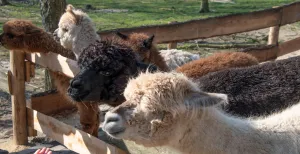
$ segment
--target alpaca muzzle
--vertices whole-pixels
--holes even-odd
[[[99,73],[95,70],[91,69],[83,69],[70,81],[70,85],[67,92],[70,97],[75,101],[79,102],[84,101],[99,101],[105,99],[107,96],[105,88],[105,84],[109,81],[108,78]]]
[[[104,121],[102,129],[111,136],[115,138],[119,138],[125,132],[126,128],[124,126],[124,121],[121,116],[115,113],[109,112],[107,112],[105,116],[105,121]]]

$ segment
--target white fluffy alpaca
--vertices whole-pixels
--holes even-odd
[[[185,64],[191,61],[195,60],[200,59],[200,56],[197,54],[192,54],[192,53],[181,50],[174,49],[171,49],[167,50],[160,50],[160,54],[164,59],[166,62],[166,63],[170,69],[171,70],[173,70],[180,66]]]
[[[66,11],[61,17],[59,23],[59,27],[56,31],[57,35],[60,39],[60,42],[62,46],[73,51],[76,57],[77,60],[82,50],[89,46],[89,45],[94,43],[98,40],[100,40],[100,38],[96,31],[96,30],[93,23],[87,14],[83,12],[80,10],[74,9],[74,8],[70,3],[67,7]]]
[[[281,154],[295,154],[299,153],[298,147],[300,147],[300,104],[294,106],[282,112],[260,119],[243,119],[226,114],[216,106],[221,103],[227,102],[227,96],[223,94],[207,93],[198,89],[196,84],[183,75],[178,73],[157,73],[153,74],[147,73],[141,75],[135,79],[130,80],[124,92],[127,101],[114,109],[106,115],[103,129],[112,137],[132,140],[139,144],[146,146],[168,146],[184,153],[193,154]]]

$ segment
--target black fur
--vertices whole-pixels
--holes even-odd
[[[96,102],[103,101],[112,105],[117,105],[123,102],[125,99],[123,95],[123,92],[127,84],[129,78],[137,76],[139,72],[144,71],[148,68],[152,71],[157,70],[156,66],[152,66],[139,62],[136,54],[132,50],[132,49],[126,46],[108,41],[98,41],[95,43],[90,45],[85,49],[81,53],[78,59],[78,65],[81,71],[71,80],[70,86],[68,90],[68,95],[76,101],[92,101]]]
[[[235,115],[246,117],[253,116],[259,116],[271,114],[273,112],[279,111],[299,102],[300,100],[300,56],[287,59],[271,62],[244,68],[234,68],[211,73],[196,80],[202,90],[207,92],[211,92],[228,94],[229,104],[224,106],[225,111]]]

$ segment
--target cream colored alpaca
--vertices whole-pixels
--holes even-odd
[[[166,62],[166,63],[170,69],[170,70],[174,70],[179,67],[185,64],[195,60],[200,59],[200,58],[199,54],[194,54],[186,51],[175,49],[169,49],[167,50],[161,50],[159,51],[161,56],[163,57]]]
[[[192,154],[291,154],[295,154],[299,153],[298,147],[300,147],[300,104],[294,106],[280,113],[261,119],[242,119],[225,113],[216,107],[218,104],[227,102],[227,96],[223,94],[209,93],[203,92],[196,87],[198,86],[182,74],[174,73],[157,73],[153,74],[147,73],[141,75],[135,79],[130,80],[124,92],[127,101],[110,112],[106,115],[103,129],[113,137],[131,140],[148,147],[159,146],[167,146],[178,150],[183,153]]]
[[[76,57],[77,60],[81,52],[91,44],[95,43],[98,39],[100,42],[100,37],[97,33],[92,21],[91,20],[88,15],[80,10],[74,9],[74,8],[70,3],[67,7],[66,11],[61,17],[59,23],[59,27],[56,31],[58,37],[59,37],[61,45],[66,48],[72,50]]]

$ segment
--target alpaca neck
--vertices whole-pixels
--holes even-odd
[[[84,25],[81,29],[79,33],[74,39],[73,45],[72,46],[72,50],[74,53],[76,57],[77,60],[81,52],[91,44],[95,43],[96,41],[100,41],[100,37],[97,33],[94,27],[89,23],[90,24],[82,24]]]
[[[151,56],[150,54],[150,58],[151,60],[150,61],[157,66],[158,66],[161,71],[166,72],[170,71],[170,70],[166,63],[164,59],[160,54],[156,46],[153,45],[150,52]]]
[[[37,42],[41,43],[39,45],[40,49],[39,47],[36,52],[42,52],[40,51],[50,52],[62,55],[62,56],[73,59],[75,58],[73,52],[67,49],[66,49],[57,42],[54,40],[52,36],[46,33],[42,34],[44,35],[39,35],[42,37],[36,37],[36,42]],[[32,47],[35,48],[37,47]]]
[[[296,134],[285,134],[281,133],[276,135],[275,131],[274,126],[267,126],[263,125],[256,121],[252,121],[245,119],[244,120],[232,117],[230,117],[218,110],[213,108],[207,108],[204,115],[198,116],[191,118],[186,116],[181,118],[176,130],[175,134],[181,134],[170,140],[169,146],[178,150],[184,153],[194,154],[203,153],[222,153],[226,154],[233,153],[273,153],[274,148],[277,153],[279,150],[275,148],[281,148],[293,143],[289,142],[291,137]]]

